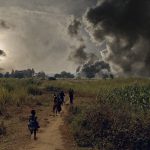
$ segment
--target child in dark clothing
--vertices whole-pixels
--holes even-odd
[[[36,140],[36,133],[38,130],[39,127],[40,129],[39,123],[38,123],[35,110],[31,110],[31,115],[29,117],[29,122],[28,127],[30,131],[32,137],[32,134],[34,134],[34,140]]]
[[[64,103],[64,99],[65,95],[63,91],[60,92],[61,105],[65,104]]]
[[[61,99],[59,94],[55,95],[57,94],[54,94],[54,100],[53,111],[57,116],[57,113],[60,113],[61,109],[61,103],[62,105]]]
[[[70,104],[73,104],[74,98],[74,90],[70,88],[69,91]]]

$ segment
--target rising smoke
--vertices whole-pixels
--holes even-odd
[[[79,39],[84,39],[81,37],[83,36],[79,35],[79,26],[81,26],[81,23],[77,25],[76,21],[75,20],[73,24],[71,23],[68,28],[69,34],[77,39],[80,45],[71,52],[69,56],[69,60],[70,60],[79,65],[76,70],[77,75],[80,77],[90,78],[101,77],[110,77],[111,73],[111,70],[109,64],[105,62],[100,60],[100,59],[96,54],[89,52],[86,51],[86,46],[84,40],[80,41]],[[81,36],[80,38],[77,37]],[[75,32],[72,32],[73,31]]]
[[[79,29],[81,25],[81,23],[78,19],[74,18],[71,23],[68,27],[68,31],[71,36],[77,36],[78,34]]]
[[[105,39],[107,44],[108,50],[107,55],[104,60],[109,63],[115,72],[128,76],[150,76],[150,10],[150,0],[105,0],[94,8],[89,9],[86,14],[87,26],[92,36],[97,43],[99,43]]]
[[[94,61],[93,63],[89,62],[84,64],[85,65],[79,66],[81,67],[77,69],[78,76],[90,78],[101,77],[105,77],[103,78],[107,77],[107,78],[111,76],[112,75],[111,70],[109,64],[103,61]]]
[[[10,29],[11,28],[9,24],[4,20],[1,19],[0,22],[0,29]]]
[[[77,65],[85,63],[86,60],[87,62],[88,56],[84,49],[86,48],[85,45],[80,45],[76,50],[71,52],[69,56],[69,60],[73,61],[77,64],[79,64]]]
[[[102,77],[106,76],[109,77],[111,73],[111,70],[109,64],[101,60],[100,59],[95,53],[91,52],[87,52],[87,46],[85,43],[84,38],[81,32],[81,25],[82,27],[81,21],[77,20],[79,19],[74,18],[70,23],[70,24],[68,27],[68,31],[69,35],[77,40],[77,43],[80,45],[77,47],[70,47],[74,49],[70,54],[69,56],[69,60],[73,61],[74,63],[78,65],[77,69],[76,70],[77,75],[81,77],[89,78]]]
[[[78,72],[84,72],[86,67],[92,66],[98,62],[103,62],[111,66],[105,68],[109,73],[109,69],[118,75],[135,76],[133,75],[142,76],[150,76],[150,10],[150,0],[68,0],[47,0],[43,1],[39,0],[30,0],[29,3],[23,0],[0,0],[0,32],[1,30],[0,39],[0,49],[7,49],[7,58],[5,61],[1,61],[1,66],[9,70],[15,67],[18,69],[34,67],[37,71],[43,69],[47,72],[55,72],[63,70],[69,71],[73,71],[78,64]],[[95,53],[94,43],[99,46],[99,50],[102,54],[103,59]],[[70,16],[75,16],[68,27],[68,33],[66,30]],[[76,63],[74,64],[67,59],[69,54],[69,59]],[[79,17],[84,13],[83,20]],[[91,39],[93,43],[90,44],[89,35]],[[105,52],[101,50],[105,48]],[[98,68],[104,68],[103,66]],[[96,77],[97,73],[94,74]],[[98,1],[97,6],[96,1]]]
[[[6,54],[4,50],[0,50],[0,56],[6,56]]]

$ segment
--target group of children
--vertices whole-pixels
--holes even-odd
[[[36,134],[39,128],[40,128],[39,124],[37,120],[36,112],[35,110],[31,110],[31,116],[30,114],[29,119],[28,128],[31,134],[31,137],[33,133],[34,136],[34,140],[36,140]],[[65,101],[64,102],[65,98],[65,95],[63,91],[61,91],[56,94],[54,94],[54,98],[53,113],[55,113],[57,116],[57,113],[60,113],[62,109],[62,105],[63,105]],[[73,104],[74,96],[74,90],[72,89],[71,88],[68,92],[69,98],[70,98],[70,102],[71,106]]]
[[[62,109],[61,107],[64,103],[64,99],[65,95],[63,91],[59,92],[61,93],[54,94],[54,99],[53,112],[54,113],[57,115],[57,113],[60,113]]]
[[[64,102],[65,96],[65,95],[63,91],[60,91],[62,92],[58,92],[57,94],[54,94],[54,100],[53,111],[57,116],[57,113],[60,113],[62,109],[61,106],[64,104],[65,100]],[[71,106],[73,104],[74,96],[74,90],[72,89],[71,88],[68,92],[69,97],[70,101]]]

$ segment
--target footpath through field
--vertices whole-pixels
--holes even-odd
[[[31,140],[31,144],[24,149],[21,150],[66,150],[65,145],[64,147],[65,143],[63,139],[63,136],[60,129],[63,125],[64,124],[63,117],[59,115],[57,116],[50,116],[48,120],[49,123],[48,126],[39,130],[40,131],[37,135],[38,138],[35,142],[32,138]]]

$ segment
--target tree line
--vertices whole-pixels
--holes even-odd
[[[33,69],[19,70],[13,70],[10,72],[0,73],[0,78],[30,78],[35,77],[44,79],[48,78],[47,79],[53,80],[57,78],[72,78],[76,77],[72,74],[68,72],[64,71],[63,71],[59,74],[57,73],[53,75],[55,76],[51,77],[50,77],[47,75],[46,74],[44,71],[41,71],[36,73],[34,69],[32,68]]]

